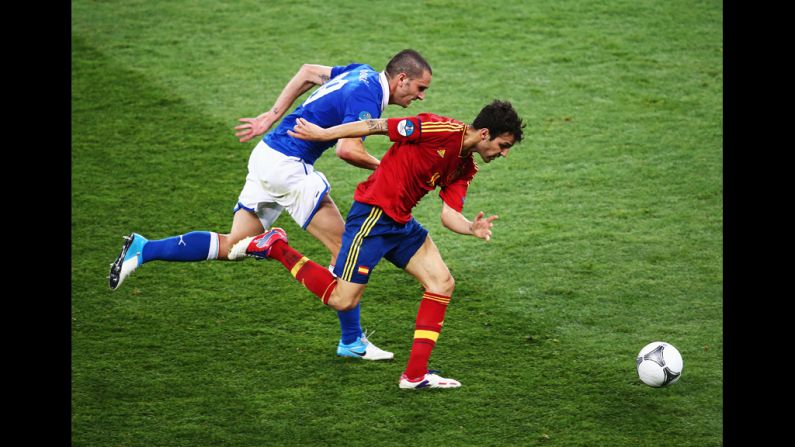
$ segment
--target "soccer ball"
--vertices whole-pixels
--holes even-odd
[[[677,382],[681,376],[683,368],[683,360],[680,353],[674,346],[662,341],[655,341],[644,346],[640,351],[636,359],[636,364],[637,372],[641,381],[646,384],[653,387],[663,387]]]

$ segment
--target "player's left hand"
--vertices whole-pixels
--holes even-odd
[[[484,212],[481,211],[475,218],[471,226],[472,234],[477,237],[485,240],[489,241],[492,236],[491,228],[494,220],[498,219],[498,215],[493,215],[488,217],[484,219]]]
[[[296,123],[292,130],[287,131],[288,135],[292,137],[310,141],[324,141],[324,135],[325,129],[310,122],[302,118],[297,118]]]

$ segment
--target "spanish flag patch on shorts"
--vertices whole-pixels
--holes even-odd
[[[370,270],[368,267],[364,266],[358,266],[357,273],[363,275],[368,275],[370,271]]]

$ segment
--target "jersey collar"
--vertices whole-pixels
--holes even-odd
[[[388,81],[386,77],[385,72],[379,72],[379,79],[381,84],[383,95],[382,97],[381,112],[383,112],[388,104],[389,98],[389,86]]]

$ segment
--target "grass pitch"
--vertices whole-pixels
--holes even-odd
[[[320,2],[176,1],[95,2],[72,1],[72,443],[76,446],[305,446],[309,445],[590,446],[723,445],[723,104],[722,2],[712,1],[493,1]],[[150,263],[142,267],[115,293],[107,289],[107,267],[120,250],[121,236],[133,231],[155,239],[195,230],[227,231],[253,143],[237,143],[233,129],[239,117],[252,117],[267,109],[302,63],[339,64],[365,62],[380,70],[394,52],[415,47],[431,62],[435,74],[427,99],[404,110],[390,105],[384,116],[402,116],[427,111],[469,121],[492,98],[509,99],[527,123],[525,140],[506,159],[483,166],[471,186],[464,213],[471,217],[480,210],[499,216],[491,243],[450,233],[439,224],[440,200],[430,193],[414,214],[429,229],[458,283],[430,366],[464,383],[460,390],[410,393],[396,388],[410,349],[414,320],[422,291],[411,277],[387,263],[379,265],[362,302],[363,326],[377,331],[374,342],[397,355],[392,363],[366,363],[335,358],[338,320],[275,262]],[[683,379],[669,388],[651,389],[636,379],[633,357],[652,340],[669,341],[681,351],[685,363]],[[332,182],[332,195],[345,216],[355,187],[368,174],[328,154],[315,164]],[[320,263],[328,261],[323,247],[284,215],[279,219],[295,246]],[[369,137],[366,146],[378,157],[390,146],[385,137]]]

